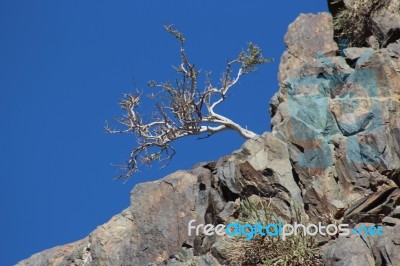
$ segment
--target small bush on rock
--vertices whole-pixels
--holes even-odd
[[[382,0],[355,0],[349,2],[345,8],[338,12],[334,18],[333,23],[334,28],[336,37],[340,40],[346,41],[348,47],[349,46],[358,47],[365,46],[367,38],[372,35],[371,29],[371,14],[376,10],[382,7],[386,2]]]
[[[323,265],[321,259],[319,250],[313,237],[307,236],[301,233],[287,237],[284,241],[281,237],[261,236],[259,234],[250,240],[246,240],[244,236],[229,237],[226,241],[227,254],[229,258],[226,262],[229,265],[272,265],[277,266],[281,265],[292,266],[298,266],[302,265],[315,266]],[[274,211],[274,207],[270,202],[257,198],[249,198],[251,199],[241,201],[240,207],[241,211],[237,221],[241,224],[256,224],[259,222],[264,225],[272,223],[278,224],[279,220],[278,215]],[[297,208],[294,208],[294,219],[301,224],[303,220]]]

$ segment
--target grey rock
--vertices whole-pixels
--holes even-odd
[[[392,215],[391,216],[395,218],[400,218],[400,206],[397,206],[393,211]]]
[[[354,234],[348,237],[340,237],[336,240],[331,242],[322,248],[322,252],[325,264],[326,265],[400,265],[400,224],[396,224],[394,227],[390,226],[383,226],[383,236],[366,236],[363,234],[360,236]],[[360,224],[355,227],[358,228],[362,225],[371,226],[375,224]]]
[[[212,252],[213,256],[217,258],[221,261],[224,261],[228,259],[229,257],[229,250],[226,245],[223,241],[217,241],[217,242],[213,244],[212,248]]]
[[[280,186],[287,190],[291,199],[292,198],[299,203],[302,200],[301,191],[293,176],[287,144],[270,133],[264,133],[262,136],[246,141],[240,150],[234,152],[232,156],[227,160],[231,161],[235,161],[240,164],[241,163],[248,162],[256,171],[260,172],[263,176],[262,178],[264,183],[268,183],[271,187]],[[273,193],[278,191],[274,190]]]
[[[385,217],[382,219],[382,223],[385,225],[393,226],[399,224],[400,224],[400,219],[395,218],[391,217]]]
[[[377,255],[375,256],[377,265],[400,265],[400,225],[398,224],[393,227],[383,227],[383,237],[379,238],[376,244],[373,249]]]
[[[367,42],[371,48],[375,50],[379,49],[379,42],[376,38],[375,36],[371,35],[371,36],[367,38]]]
[[[288,32],[285,37],[285,42],[287,46],[287,51],[292,54],[302,58],[312,57],[313,58],[319,55],[334,56],[338,48],[337,44],[333,40],[333,32],[331,27],[332,19],[330,15],[326,13],[321,13],[319,14],[301,14],[294,22],[289,25]]]
[[[322,248],[322,253],[325,266],[340,266],[344,265],[349,266],[375,266],[375,261],[372,252],[361,238],[355,235],[350,236],[352,237],[339,237],[337,240]]]
[[[367,53],[371,54],[373,53],[373,49],[371,48],[367,48],[349,47],[351,48],[347,48],[343,51],[346,58],[351,60],[355,60],[361,57],[365,54]]]
[[[222,221],[227,222],[229,217],[231,217],[239,208],[239,204],[236,202],[228,201],[230,202],[227,202],[222,211],[218,214],[218,218]]]
[[[390,43],[394,42],[400,38],[400,12],[399,14],[400,6],[400,2],[397,0],[389,0],[383,1],[381,7],[376,10],[371,14],[371,18],[372,26],[371,28],[374,35],[382,43],[382,47],[386,47]]]
[[[279,68],[278,78],[281,82],[291,77],[298,78],[301,72],[305,72],[303,65],[305,61],[309,59],[312,60],[319,56],[331,56],[335,55],[339,48],[333,38],[332,18],[330,14],[326,13],[321,13],[316,15],[312,14],[301,14],[293,23],[289,25],[288,31],[284,39],[287,49],[282,56]],[[286,94],[284,88],[281,88],[279,94]],[[278,96],[279,99],[282,96]]]
[[[181,171],[168,176],[160,181],[138,184],[131,193],[131,206],[130,208],[134,222],[132,224],[132,232],[130,239],[133,248],[132,251],[133,263],[136,265],[146,265],[147,263],[161,261],[178,252],[185,241],[191,242],[195,240],[194,236],[189,237],[187,228],[189,220],[196,219],[196,223],[204,223],[206,209],[209,203],[207,194],[209,190],[200,190],[198,182],[198,177],[185,171]]]
[[[18,266],[32,266],[53,265],[60,265],[63,261],[64,257],[71,253],[76,247],[81,246],[88,246],[88,237],[83,239],[76,242],[65,245],[52,248],[33,255],[30,257],[17,263]],[[78,262],[77,265],[82,264]],[[79,258],[83,260],[83,257]]]
[[[180,262],[175,260],[170,260],[165,264],[168,266],[213,266],[217,266],[221,265],[216,258],[209,254],[206,255],[198,256],[197,256],[193,258],[190,260],[184,262]]]
[[[387,50],[390,52],[390,56],[392,57],[399,58],[400,54],[400,42],[399,40],[395,42],[390,44],[387,46]]]

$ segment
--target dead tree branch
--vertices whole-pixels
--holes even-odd
[[[260,48],[256,45],[250,43],[247,50],[240,53],[237,58],[227,63],[226,69],[221,78],[220,87],[212,86],[209,76],[207,74],[205,87],[201,92],[198,87],[198,79],[200,72],[189,60],[184,47],[185,41],[183,34],[169,25],[164,28],[179,41],[181,61],[180,65],[174,68],[181,77],[173,82],[169,81],[161,83],[154,81],[149,81],[148,86],[157,89],[150,96],[155,103],[154,111],[150,118],[144,117],[143,112],[140,108],[141,93],[125,94],[120,103],[120,107],[126,112],[123,117],[116,120],[123,125],[123,129],[111,129],[106,123],[106,131],[110,133],[133,133],[136,137],[138,146],[132,150],[124,173],[115,179],[128,178],[139,169],[140,164],[149,165],[157,161],[168,163],[175,154],[175,149],[171,146],[172,142],[183,137],[199,135],[203,138],[209,137],[216,133],[226,130],[234,130],[247,139],[254,137],[255,133],[242,127],[230,119],[216,112],[216,107],[226,100],[228,92],[239,80],[243,75],[255,71],[258,65],[273,61],[262,56]],[[232,65],[238,65],[238,70],[236,74],[232,73]]]

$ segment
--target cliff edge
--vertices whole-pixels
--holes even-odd
[[[309,222],[346,223],[355,228],[362,226],[380,226],[384,233],[381,237],[357,235],[316,238],[320,265],[400,265],[400,36],[399,1],[391,0],[373,10],[366,20],[371,26],[364,43],[355,45],[348,32],[332,26],[335,22],[330,13],[302,14],[289,26],[285,39],[287,49],[282,56],[278,76],[280,89],[271,100],[270,107],[272,130],[244,143],[241,149],[214,162],[201,163],[186,171],[179,171],[157,181],[139,184],[131,191],[131,206],[93,231],[88,237],[73,243],[46,250],[18,263],[21,265],[226,265],[231,255],[225,244],[225,236],[188,235],[188,222],[194,219],[197,224],[226,224],[241,214],[240,201],[253,197],[267,200],[276,214],[289,220],[294,218],[293,207]],[[331,12],[335,16],[352,10],[356,1],[329,1]],[[393,19],[386,19],[390,15]]]

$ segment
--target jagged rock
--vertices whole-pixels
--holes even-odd
[[[221,265],[216,258],[215,258],[210,254],[206,254],[208,255],[196,256],[189,260],[184,262],[174,261],[172,260],[167,262],[166,265],[169,266],[194,266],[192,265],[201,266],[208,266],[212,265],[213,266],[217,266]]]
[[[301,14],[294,22],[289,25],[288,31],[290,34],[285,35],[285,42],[287,46],[287,52],[300,58],[307,58],[311,57],[313,58],[319,55],[334,56],[338,48],[337,44],[333,40],[333,34],[332,29],[330,26],[332,23],[331,16],[326,13],[321,13],[316,15],[312,14]],[[303,26],[306,22],[309,27]]]
[[[289,26],[288,32],[285,36],[285,42],[287,49],[282,56],[281,59],[278,76],[279,81],[283,81],[291,77],[297,78],[302,75],[302,73],[306,74],[307,70],[302,67],[305,60],[319,56],[331,56],[335,55],[339,48],[333,39],[332,18],[329,14],[325,13],[315,15],[313,14],[302,14],[291,24]],[[281,93],[285,94],[285,87],[281,88]],[[281,97],[277,96],[281,103]]]
[[[226,203],[223,210],[219,213],[218,213],[217,217],[220,221],[227,222],[229,217],[230,217],[237,211],[239,206],[238,202],[234,202],[230,201]]]
[[[161,180],[139,184],[133,189],[131,196],[131,207],[112,218],[109,222],[93,231],[88,238],[76,243],[60,255],[58,249],[46,251],[37,255],[40,259],[30,259],[20,265],[34,265],[36,260],[42,264],[56,263],[55,265],[71,264],[80,265],[126,265],[127,260],[132,265],[146,265],[151,263],[155,265],[205,265],[219,265],[218,259],[207,254],[211,249],[215,251],[220,243],[216,236],[188,236],[187,226],[190,219],[195,219],[197,224],[217,223],[226,222],[238,209],[237,198],[250,196],[256,194],[269,197],[274,195],[278,198],[270,202],[282,216],[291,216],[290,211],[287,206],[290,200],[294,199],[301,203],[302,199],[300,190],[291,171],[288,150],[286,144],[269,133],[246,142],[241,149],[215,163],[199,164],[189,171],[180,171],[170,175]],[[220,261],[225,260],[214,252]]]
[[[326,246],[322,248],[323,259],[326,266],[375,266],[375,261],[373,255],[371,251],[362,239],[356,235],[352,235],[351,237],[339,237],[335,242],[335,244]]]
[[[400,189],[393,187],[383,189],[357,201],[357,202],[348,208],[344,214],[344,222],[352,225],[356,224],[361,223],[371,222],[380,223],[385,216],[389,215],[396,206],[400,201]]]
[[[378,41],[375,36],[371,35],[371,36],[366,39],[368,40],[366,40],[369,46],[370,47],[375,50],[379,49],[380,43],[379,45],[379,41]]]
[[[351,47],[343,50],[344,56],[345,54],[346,59],[353,60],[355,60],[361,57],[365,54],[371,54],[373,53],[373,49],[371,48],[365,48]]]
[[[373,41],[370,36],[367,41],[373,49],[378,49],[378,47],[385,47],[399,39],[400,39],[400,15],[399,11],[400,7],[400,2],[397,0],[388,0],[382,1],[370,0],[366,1],[358,0],[328,0],[329,8],[335,18],[342,10],[353,10],[353,12],[357,12],[358,10],[362,10],[358,16],[364,16],[362,20],[365,25],[350,24],[350,26],[359,27],[365,27],[364,29],[375,36]],[[355,36],[344,36],[350,39]],[[355,27],[354,31],[356,35],[357,30]]]
[[[400,206],[399,206],[395,207],[395,208],[392,213],[391,216],[395,218],[400,218]]]
[[[376,38],[382,43],[382,47],[386,47],[389,44],[394,42],[400,38],[400,12],[399,14],[400,6],[400,2],[397,0],[389,0],[385,1],[381,1],[384,3],[381,7],[371,14],[372,31]]]
[[[400,265],[400,225],[398,224],[393,227],[384,227],[383,232],[384,232],[384,236],[378,239],[376,244],[373,248],[375,256],[375,260],[376,265]]]
[[[219,259],[219,261],[224,261],[228,259],[229,257],[229,250],[226,245],[223,241],[217,241],[212,247],[212,252],[213,256]]]
[[[389,50],[389,55],[394,58],[399,58],[400,54],[400,42],[399,40],[395,42],[390,44],[387,47],[388,52]],[[398,64],[395,65],[395,69],[397,72],[399,71]]]
[[[270,133],[264,133],[262,136],[246,141],[240,150],[234,152],[227,160],[229,162],[236,161],[241,167],[242,173],[246,173],[249,178],[252,172],[255,176],[257,174],[249,168],[252,168],[261,175],[256,178],[254,182],[261,182],[260,187],[269,185],[269,187],[262,190],[274,194],[282,191],[297,202],[302,202],[301,192],[291,169],[287,144],[274,136]],[[219,163],[223,165],[223,163],[220,159]]]
[[[399,187],[400,187],[400,168],[397,169],[395,169],[382,172],[390,179],[394,181],[395,184]]]
[[[210,199],[212,188],[197,181],[202,181],[206,183],[204,175],[197,176],[185,171],[180,171],[161,180],[137,185],[132,192],[131,199],[131,207],[120,214],[113,217],[109,222],[93,231],[88,238],[72,244],[42,252],[27,260],[23,261],[18,265],[68,265],[74,263],[74,265],[81,265],[85,259],[83,252],[88,251],[87,265],[146,265],[151,262],[161,262],[173,255],[178,253],[184,243],[195,247],[196,237],[188,237],[187,224],[192,219],[196,219],[200,223],[206,223],[207,212],[212,212],[211,206],[215,204]],[[202,171],[193,169],[198,173],[210,171],[206,169]]]
[[[382,220],[382,224],[385,225],[393,226],[399,224],[400,224],[400,219],[395,218],[391,217],[384,217]]]
[[[47,250],[41,253],[39,253],[24,261],[22,261],[17,265],[87,265],[91,263],[95,265],[115,265],[124,260],[128,260],[130,247],[129,238],[131,230],[132,218],[129,209],[125,209],[122,213],[115,216],[107,223],[99,227],[89,235],[89,237],[77,242],[63,246]]]
[[[132,227],[132,233],[130,237],[131,245],[131,252],[132,260],[134,265],[145,265],[151,262],[162,261],[177,253],[184,243],[194,247],[195,238],[193,235],[189,238],[187,227],[189,220],[196,219],[197,223],[209,223],[206,221],[206,213],[210,204],[209,199],[210,192],[213,188],[205,186],[201,188],[198,182],[198,177],[190,173],[183,171],[179,171],[159,181],[139,184],[133,190],[131,196],[131,211],[133,220]]]
[[[322,251],[324,259],[325,265],[330,265],[334,266],[338,265],[352,265],[359,266],[370,265],[400,265],[400,224],[396,224],[394,227],[388,226],[383,226],[383,236],[365,236],[365,234],[358,235],[354,234],[349,237],[340,237],[336,240],[323,247]],[[359,224],[358,226],[364,225],[367,226],[372,226],[375,224]]]
[[[399,117],[400,107],[398,98],[400,78],[399,74],[393,67],[397,60],[389,55],[389,51],[385,49],[374,51],[370,49],[349,49],[347,53],[353,64],[348,66],[345,58],[336,56],[328,52],[326,46],[331,52],[335,51],[335,46],[330,44],[333,40],[333,31],[329,29],[331,21],[329,13],[310,16],[300,16],[290,27],[285,39],[298,41],[286,41],[288,48],[282,58],[279,75],[281,87],[272,104],[277,119],[272,118],[273,134],[287,142],[291,161],[295,172],[300,180],[308,214],[317,218],[323,212],[336,214],[341,211],[332,202],[341,202],[348,206],[372,191],[376,191],[380,187],[387,187],[393,184],[381,171],[398,168],[400,164],[399,156],[400,144],[398,135],[391,132],[398,132],[400,123]],[[305,54],[299,51],[312,40],[302,38],[301,33],[317,31],[322,28],[326,29],[317,42],[312,44],[311,52]]]
[[[84,238],[84,239],[71,243],[62,246],[58,246],[41,252],[33,255],[29,258],[21,261],[16,265],[23,266],[30,266],[53,265],[62,265],[63,259],[72,252],[75,252],[76,255],[80,252],[78,250],[74,251],[76,247],[84,247],[88,246],[88,238]],[[76,265],[82,265],[86,258],[83,256],[86,252],[86,248],[82,248],[80,254],[75,261],[70,261],[70,264],[74,263]]]

